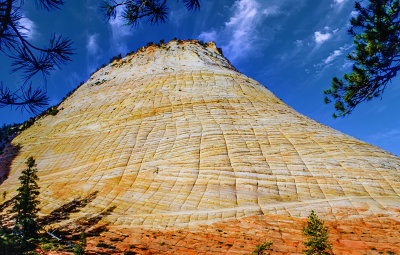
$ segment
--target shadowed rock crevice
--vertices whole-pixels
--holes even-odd
[[[103,232],[108,231],[108,222],[100,223],[103,219],[111,214],[117,206],[112,206],[103,211],[92,216],[87,215],[71,221],[71,214],[78,213],[89,204],[94,201],[99,192],[96,191],[83,198],[77,198],[70,202],[65,204],[54,210],[50,214],[43,216],[39,219],[39,225],[49,230],[55,235],[64,239],[70,239],[77,240],[81,232],[84,231],[88,237],[93,236],[99,236]],[[53,224],[62,224],[59,226],[54,228],[50,227]]]
[[[97,224],[104,218],[108,216],[115,210],[116,206],[112,206],[100,213],[91,217],[86,216],[84,217],[79,218],[75,223],[82,226],[93,226]]]
[[[19,152],[21,148],[21,146],[12,144],[13,143],[8,143],[5,147],[0,155],[0,185],[7,179],[11,170],[11,166],[13,161],[18,155]],[[3,193],[2,196],[5,197],[5,193]]]
[[[14,197],[12,198],[7,200],[0,204],[0,213],[2,213],[5,209],[9,207],[15,203],[15,199],[17,198]]]
[[[79,235],[80,231],[85,231],[88,237],[89,236],[96,236],[100,235],[100,233],[107,231],[108,231],[109,222],[100,222],[112,213],[116,208],[116,206],[112,206],[110,207],[104,211],[93,216],[88,216],[82,217],[74,221],[74,228],[70,228],[70,231],[75,234],[73,235]]]
[[[62,225],[54,229],[53,231],[64,238],[69,239],[73,239],[77,240],[81,232],[84,231],[88,237],[98,236],[102,233],[108,231],[108,226],[111,224],[107,221],[103,222],[102,221],[113,212],[116,206],[112,206],[101,212],[92,216],[87,216],[81,217],[77,219]]]
[[[38,222],[43,226],[48,225],[49,225],[63,221],[69,219],[69,218],[72,213],[76,213],[80,211],[81,209],[85,207],[95,199],[99,191],[95,191],[90,194],[84,198],[77,198],[68,203],[65,204],[54,210],[49,214],[40,218]]]

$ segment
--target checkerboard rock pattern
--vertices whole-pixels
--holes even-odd
[[[13,139],[12,146],[19,148],[17,153],[8,147],[0,157],[0,162],[11,161],[2,165],[2,174],[9,174],[0,186],[1,200],[6,200],[15,195],[20,173],[25,166],[24,162],[31,154],[36,159],[41,190],[41,214],[45,215],[74,199],[96,194],[89,204],[77,212],[70,214],[70,221],[83,216],[99,214],[111,207],[115,208],[103,220],[114,226],[129,227],[137,226],[151,228],[184,227],[212,224],[220,221],[259,215],[278,215],[305,219],[312,208],[326,220],[359,219],[381,215],[394,219],[400,219],[400,159],[392,154],[321,124],[299,113],[281,101],[264,86],[237,71],[221,53],[213,42],[203,45],[195,41],[172,41],[165,45],[154,45],[141,49],[100,69],[59,106],[60,112],[43,118]]]

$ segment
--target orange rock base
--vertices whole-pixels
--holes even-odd
[[[158,230],[142,228],[133,228],[111,227],[107,232],[103,232],[99,237],[88,237],[88,251],[97,254],[123,254],[128,251],[138,254],[251,254],[255,247],[265,241],[272,241],[273,254],[301,254],[305,237],[302,233],[302,228],[306,223],[306,219],[299,219],[287,216],[269,215],[254,216],[237,219],[221,221],[207,226],[196,226],[188,228]],[[333,246],[333,253],[338,254],[400,254],[400,220],[395,220],[384,216],[378,217],[351,220],[333,221],[325,221],[325,225],[329,227],[329,238]],[[115,249],[95,247],[100,241],[116,247]]]

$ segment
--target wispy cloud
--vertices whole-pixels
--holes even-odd
[[[334,11],[340,11],[344,8],[342,7],[346,5],[344,4],[349,1],[347,0],[333,0],[333,3],[331,5],[332,8],[336,10]]]
[[[353,11],[355,10],[351,11],[350,15],[351,17],[355,17],[360,13],[357,11]]]
[[[97,41],[98,35],[99,34],[90,34],[92,35],[88,35],[86,47],[89,54],[94,55],[99,52],[99,46]]]
[[[347,70],[351,68],[354,64],[354,63],[348,60],[346,60],[341,67],[341,70]]]
[[[336,50],[330,54],[324,61],[325,64],[328,64],[335,60],[337,57],[343,54],[342,50]]]
[[[348,0],[334,0],[334,3],[337,4],[342,4]]]
[[[352,46],[348,44],[347,44],[337,49],[330,53],[328,57],[324,58],[320,63],[314,65],[314,67],[320,69],[320,68],[324,68],[331,64],[340,56],[344,55]],[[345,63],[347,63],[346,61]]]
[[[400,129],[389,129],[391,130],[386,130],[382,132],[380,132],[370,135],[370,139],[374,140],[391,139],[400,138]]]
[[[37,34],[36,26],[34,22],[25,16],[24,16],[19,20],[19,24],[20,28],[19,31],[30,40],[34,39],[34,38]]]
[[[304,41],[302,40],[297,40],[296,39],[295,44],[297,47],[302,47],[304,45]]]
[[[199,37],[200,40],[203,40],[207,42],[210,41],[216,41],[217,39],[217,32],[214,30],[210,31],[205,31],[200,34]]]
[[[261,23],[262,19],[268,16],[274,15],[278,13],[276,7],[270,7],[265,9],[261,9],[259,3],[254,0],[240,0],[235,3],[235,13],[225,25],[226,29],[232,33],[231,39],[226,47],[230,56],[234,59],[240,57],[248,51],[252,50],[252,42],[257,41],[259,35],[257,32],[256,27]]]
[[[99,34],[95,33],[93,34],[88,34],[87,37],[86,45],[87,53],[87,68],[88,72],[92,72],[98,68],[101,63],[102,58],[104,55],[98,41]]]
[[[121,9],[117,7],[117,14],[114,20],[112,17],[109,21],[109,27],[110,25],[112,35],[111,40],[111,46],[115,49],[120,53],[126,53],[127,51],[126,37],[132,33],[132,32],[129,26],[127,26],[121,15]]]
[[[257,0],[236,0],[233,6],[233,15],[229,19],[222,28],[202,32],[199,36],[200,39],[208,41],[211,40],[217,41],[221,44],[224,51],[228,57],[232,60],[240,58],[254,49],[261,38],[259,27],[267,17],[271,17],[280,13],[277,5],[271,5],[267,7],[263,7]]]

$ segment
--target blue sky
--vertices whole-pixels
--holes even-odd
[[[52,72],[45,85],[40,76],[32,80],[34,86],[46,86],[51,104],[56,104],[70,91],[89,78],[91,73],[103,64],[108,64],[111,57],[135,50],[151,41],[157,42],[162,39],[168,41],[175,37],[182,39],[192,38],[206,41],[213,40],[223,49],[224,54],[238,70],[260,82],[286,103],[301,113],[326,125],[391,152],[400,156],[400,78],[396,78],[387,88],[382,97],[360,105],[348,118],[332,119],[333,105],[324,105],[322,91],[328,88],[333,76],[341,76],[352,68],[345,56],[353,49],[352,38],[347,32],[350,17],[355,14],[353,8],[354,0],[234,0],[202,1],[201,11],[188,12],[181,1],[169,0],[169,18],[166,24],[154,26],[143,24],[135,28],[126,27],[121,19],[107,21],[101,13],[99,0],[68,0],[60,10],[48,12],[36,9],[30,1],[25,1],[25,18],[22,22],[30,30],[24,31],[32,42],[39,46],[46,45],[52,32],[61,34],[72,39],[75,52],[71,62]],[[11,88],[17,88],[21,83],[20,75],[10,73],[10,59],[1,54],[0,80]],[[22,122],[30,117],[29,113],[7,107],[0,109],[1,123]]]

